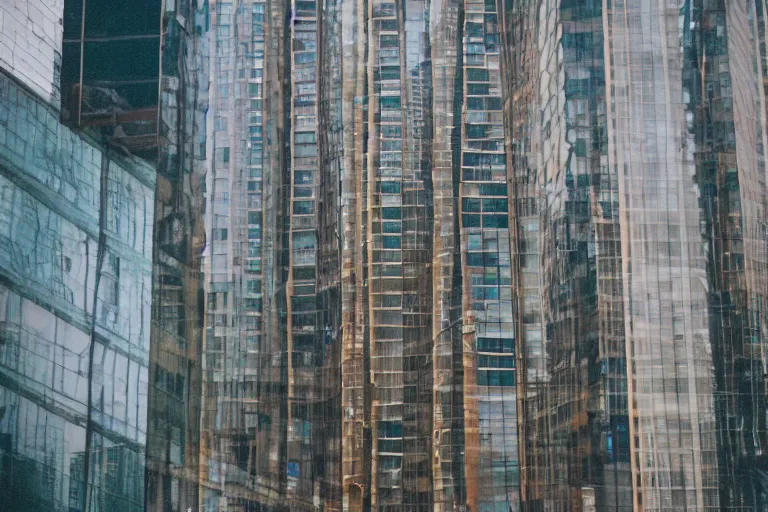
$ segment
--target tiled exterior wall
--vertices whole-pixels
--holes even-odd
[[[0,3],[0,66],[12,74],[46,102],[58,109],[60,100],[60,84],[62,31],[62,18],[65,0],[7,0]]]

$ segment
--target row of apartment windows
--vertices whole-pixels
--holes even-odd
[[[490,229],[506,229],[509,227],[508,222],[508,216],[504,215],[492,214],[480,215],[462,214],[462,226],[466,228],[481,228],[479,227]]]

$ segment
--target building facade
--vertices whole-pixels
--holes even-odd
[[[766,2],[759,0],[435,0],[192,0],[123,2],[31,0],[0,6],[0,477],[5,507],[13,511],[424,511],[765,510],[768,505],[767,431],[768,237]]]
[[[172,4],[166,4],[162,12],[161,58],[162,68],[158,106],[158,145],[153,238],[152,330],[150,341],[149,393],[145,493],[146,510],[200,510],[200,463],[203,361],[204,309],[202,253],[206,240],[204,220],[205,203],[206,112],[208,108],[208,63],[209,55],[204,2],[179,1]]]
[[[201,312],[198,307],[199,247],[202,238],[199,149],[202,94],[196,83],[202,30],[197,3],[144,1],[139,5],[67,2],[19,2],[1,5],[3,28],[0,173],[2,177],[1,308],[2,340],[0,430],[4,441],[0,450],[4,508],[11,510],[166,510],[197,509]]]
[[[242,497],[252,506],[336,510],[420,510],[461,508],[469,498],[473,509],[500,510],[518,506],[516,384],[503,119],[501,107],[500,38],[495,4],[445,4],[445,15],[433,16],[427,4],[303,2],[217,2],[211,6],[212,49],[208,192],[206,270],[207,316],[204,431],[208,437],[201,466],[211,505],[237,507]],[[437,32],[451,27],[451,16],[471,12],[452,35]],[[433,64],[433,53],[444,50],[451,75]],[[240,326],[252,312],[261,332]],[[439,183],[443,202],[438,216],[434,184]],[[435,442],[441,445],[438,460],[432,455]],[[472,382],[471,392],[465,393],[463,381]],[[435,339],[448,345],[436,352]],[[435,272],[435,260],[448,265]],[[436,394],[434,380],[444,382]],[[459,53],[452,48],[466,39]]]
[[[13,511],[33,507],[49,510],[82,510],[89,499],[92,507],[108,505],[123,510],[141,510],[144,498],[144,456],[147,437],[147,406],[151,305],[154,169],[142,161],[121,156],[59,124],[59,112],[7,75],[3,75],[4,140],[3,163],[3,210],[2,368],[3,483]],[[126,469],[121,472],[111,471],[116,465]]]
[[[282,97],[271,98],[269,90],[280,87],[281,68],[279,46],[274,44],[278,31],[271,32],[274,5],[263,2],[211,2],[209,17],[211,27],[209,132],[206,183],[206,245],[203,258],[206,319],[201,462],[201,485],[205,510],[250,510],[257,506],[277,506],[285,493],[285,444],[286,424],[285,399],[287,377],[280,326],[286,323],[276,303],[284,294],[280,265],[282,230],[276,223],[284,217],[275,211],[282,189],[270,180],[283,181],[279,170],[284,161],[277,138]]]
[[[521,497],[527,510],[761,510],[765,505],[763,446],[765,442],[764,411],[766,363],[763,353],[766,235],[763,135],[765,131],[763,2],[692,1],[677,2],[521,1],[506,7],[504,32],[507,128],[510,182],[515,204],[509,216],[518,241],[512,244],[516,288],[518,335],[526,355],[518,358],[521,368]]]

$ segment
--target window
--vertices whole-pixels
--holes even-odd
[[[479,68],[467,68],[467,81],[474,82],[489,82],[489,74],[488,70]]]
[[[385,295],[381,297],[382,302],[381,307],[401,307],[401,296],[397,295]]]
[[[294,172],[294,184],[312,184],[312,171],[304,170],[298,170]]]
[[[497,370],[479,370],[477,373],[477,377],[478,385],[485,386],[492,386],[511,387],[515,386],[515,374],[514,370],[499,371]]]
[[[307,268],[293,268],[293,278],[298,281],[303,280],[315,280],[315,267],[309,267]]]
[[[304,52],[300,53],[296,53],[294,57],[295,63],[298,64],[310,63],[315,62],[316,58],[316,54],[313,52]]]
[[[484,196],[503,196],[506,198],[507,193],[507,188],[505,184],[479,184],[480,194]],[[504,202],[506,205],[506,200],[505,198]],[[506,208],[502,211],[506,211]]]
[[[261,281],[255,280],[248,280],[246,284],[247,284],[247,293],[252,294],[256,294],[261,293]]]
[[[502,214],[500,215],[483,215],[483,227],[487,228],[504,229],[508,229],[508,219],[507,215]]]
[[[401,229],[401,224],[398,222],[388,221],[382,222],[382,233],[400,233]]]
[[[300,132],[295,134],[295,143],[300,144],[311,144],[316,143],[316,132]]]
[[[490,87],[488,84],[468,84],[467,90],[469,95],[488,95]]]
[[[467,248],[471,251],[475,251],[482,250],[482,235],[478,234],[471,234],[467,236]]]
[[[509,353],[514,354],[514,339],[510,338],[497,338],[477,337],[477,352],[484,352]]]
[[[385,470],[390,469],[399,469],[402,464],[402,457],[398,456],[385,456],[383,455],[379,457],[379,469]]]
[[[317,310],[316,300],[314,296],[310,296],[308,297],[292,297],[291,302],[292,310],[295,312],[311,312]]]
[[[394,219],[399,220],[402,216],[400,207],[383,207],[382,210],[382,219]]]
[[[400,70],[399,66],[382,66],[380,73],[380,80],[396,80],[400,78]]]
[[[401,126],[385,125],[381,125],[381,136],[387,138],[398,138],[402,136],[402,130]]]
[[[247,272],[256,274],[261,272],[261,259],[252,259],[247,261],[247,266],[246,270]],[[248,256],[253,257],[258,256],[257,252],[257,248],[253,248],[249,247],[249,252]]]
[[[507,212],[507,199],[483,199],[482,202],[483,212]]]
[[[463,166],[480,166],[487,167],[493,165],[504,165],[504,154],[472,153],[463,153]]]
[[[224,148],[220,148],[216,149],[216,162],[225,164],[230,162],[230,150],[229,146]]]
[[[379,48],[395,47],[399,47],[399,39],[397,35],[380,35],[380,41]]]
[[[383,247],[386,249],[401,249],[401,236],[382,236]]]
[[[402,151],[402,140],[381,140],[381,151]]]
[[[515,369],[515,363],[514,356],[481,355],[478,355],[478,368],[494,368]]]
[[[478,215],[464,214],[462,217],[462,226],[466,228],[471,227],[480,227],[481,225],[480,217],[482,216]]]
[[[473,124],[466,124],[465,129],[466,137],[469,139],[479,139],[488,137],[489,125]]]
[[[401,191],[401,182],[386,181],[384,182],[380,182],[378,183],[381,193],[386,193],[399,194]]]
[[[315,247],[315,236],[313,232],[309,231],[302,232],[298,232],[293,234],[293,250],[314,249]]]
[[[401,98],[394,96],[386,96],[381,98],[381,109],[392,109],[397,110],[401,109]]]
[[[297,215],[308,215],[314,213],[314,201],[295,201],[293,205],[293,213]]]
[[[120,275],[120,258],[109,253],[102,271],[101,277],[102,281],[102,288],[104,295],[104,303],[111,306],[119,306],[120,287],[119,283]]]
[[[462,208],[463,212],[481,212],[481,202],[479,198],[462,198]]]
[[[402,440],[398,439],[378,439],[379,452],[392,453],[402,453],[403,451]]]
[[[502,110],[502,105],[501,98],[494,96],[486,98],[486,110]]]
[[[403,438],[403,428],[402,423],[393,421],[379,421],[377,427],[377,433],[379,438]]]

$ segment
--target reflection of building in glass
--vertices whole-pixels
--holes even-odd
[[[205,243],[204,218],[205,203],[204,188],[206,126],[208,53],[207,42],[204,38],[205,14],[192,0],[166,5],[163,13],[162,70],[159,109],[158,159],[155,198],[152,316],[149,377],[146,500],[148,510],[196,510],[199,502],[199,463],[202,386],[203,297],[201,270],[202,249]]]
[[[765,417],[765,396],[766,218],[764,53],[763,6],[758,2],[562,2],[517,1],[505,14],[505,78],[509,92],[506,106],[512,191],[511,221],[518,240],[513,240],[518,330],[526,354],[521,354],[521,490],[523,504],[534,510],[636,510],[640,509],[759,510],[765,506]]]
[[[512,319],[512,298],[503,115],[501,110],[500,37],[496,4],[464,1],[463,85],[465,102],[462,109],[461,173],[459,178],[460,238],[462,265],[463,334],[472,333],[472,339],[463,339],[466,481],[468,507],[479,510],[507,510],[518,503],[518,484],[516,374],[514,325]]]
[[[430,75],[425,3],[417,1],[408,3],[408,17],[393,3],[374,1],[369,25],[368,65],[373,67],[372,81],[368,81],[369,119],[367,144],[366,211],[367,286],[364,291],[369,310],[368,332],[370,379],[370,419],[372,456],[370,481],[371,507],[379,509],[402,506],[418,510],[431,504],[431,467],[429,456],[431,401],[431,293],[429,265],[431,250],[431,225],[427,204],[431,195],[428,144],[431,121],[428,116]]]
[[[202,481],[206,506],[287,507],[293,510],[312,510],[322,502],[326,510],[340,509],[340,404],[338,332],[339,326],[338,256],[340,239],[337,231],[340,142],[338,86],[333,86],[339,63],[338,5],[301,1],[290,5],[293,15],[288,25],[285,18],[287,5],[260,1],[212,3],[211,116],[209,151],[206,267],[206,366],[204,390]],[[321,68],[327,70],[327,88],[319,89]],[[336,45],[320,46],[320,33]]]
[[[357,100],[343,105],[344,161],[342,179],[342,215],[342,355],[344,500],[349,509],[404,507],[410,510],[451,510],[468,505],[477,510],[517,508],[517,434],[514,345],[504,142],[499,63],[499,37],[495,3],[441,3],[428,10],[426,4],[374,2],[368,13],[356,2],[347,2],[353,25],[343,43],[343,95]]]
[[[26,1],[0,6],[0,474],[1,509],[71,511],[430,510],[488,512],[527,510],[764,510],[768,504],[766,338],[768,334],[768,217],[765,4],[752,0],[512,0],[369,0],[151,0],[117,3],[111,0]]]
[[[278,211],[283,176],[279,171],[284,163],[280,128],[282,59],[280,35],[270,32],[271,18],[281,19],[283,10],[261,1],[219,1],[210,3],[211,36],[209,129],[207,170],[206,245],[204,256],[204,279],[206,319],[203,401],[201,476],[202,499],[205,507],[275,507],[285,496],[285,471],[286,387],[284,335],[280,327],[285,325],[281,268],[279,259],[282,230],[278,224],[284,218]]]
[[[199,365],[195,337],[198,285],[189,226],[196,222],[196,213],[185,209],[194,191],[196,164],[195,132],[197,100],[196,68],[185,68],[202,54],[197,47],[195,5],[178,1],[175,12],[158,1],[114,5],[110,2],[46,2],[34,0],[1,5],[3,54],[0,93],[0,276],[0,482],[6,510],[143,510],[145,505],[197,507],[197,450]],[[154,221],[174,216],[177,226],[164,239]],[[153,270],[165,266],[188,279],[153,277]],[[159,327],[184,350],[171,355]],[[156,485],[144,486],[160,477],[166,489],[158,495]],[[189,48],[189,63],[177,58],[183,47]],[[162,427],[147,416],[158,418],[163,409]],[[175,318],[187,324],[174,331]],[[148,444],[153,450],[146,474]],[[184,229],[189,237],[178,245]],[[176,289],[187,291],[174,299]]]
[[[8,121],[4,126],[6,146],[2,152],[0,270],[3,276],[0,304],[3,340],[0,346],[2,397],[0,431],[7,436],[3,448],[2,483],[11,502],[11,510],[22,510],[37,503],[36,509],[66,509],[74,486],[82,485],[70,477],[71,460],[76,453],[91,452],[89,497],[97,502],[105,491],[95,477],[103,472],[100,450],[122,445],[143,459],[147,432],[146,427],[151,306],[152,235],[154,169],[142,161],[126,157],[75,134],[58,122],[58,112],[3,74],[2,103]],[[143,484],[136,492],[124,496],[124,509],[139,510],[143,505]]]
[[[312,510],[316,490],[313,472],[315,448],[312,442],[318,431],[316,404],[320,404],[315,376],[321,366],[323,325],[318,324],[318,237],[320,166],[318,137],[319,127],[318,67],[319,33],[317,2],[296,0],[291,3],[293,19],[287,36],[290,41],[290,113],[287,122],[291,132],[286,134],[290,145],[289,182],[285,193],[289,197],[286,241],[288,249],[285,259],[288,267],[285,285],[287,380],[287,499],[295,510]]]

